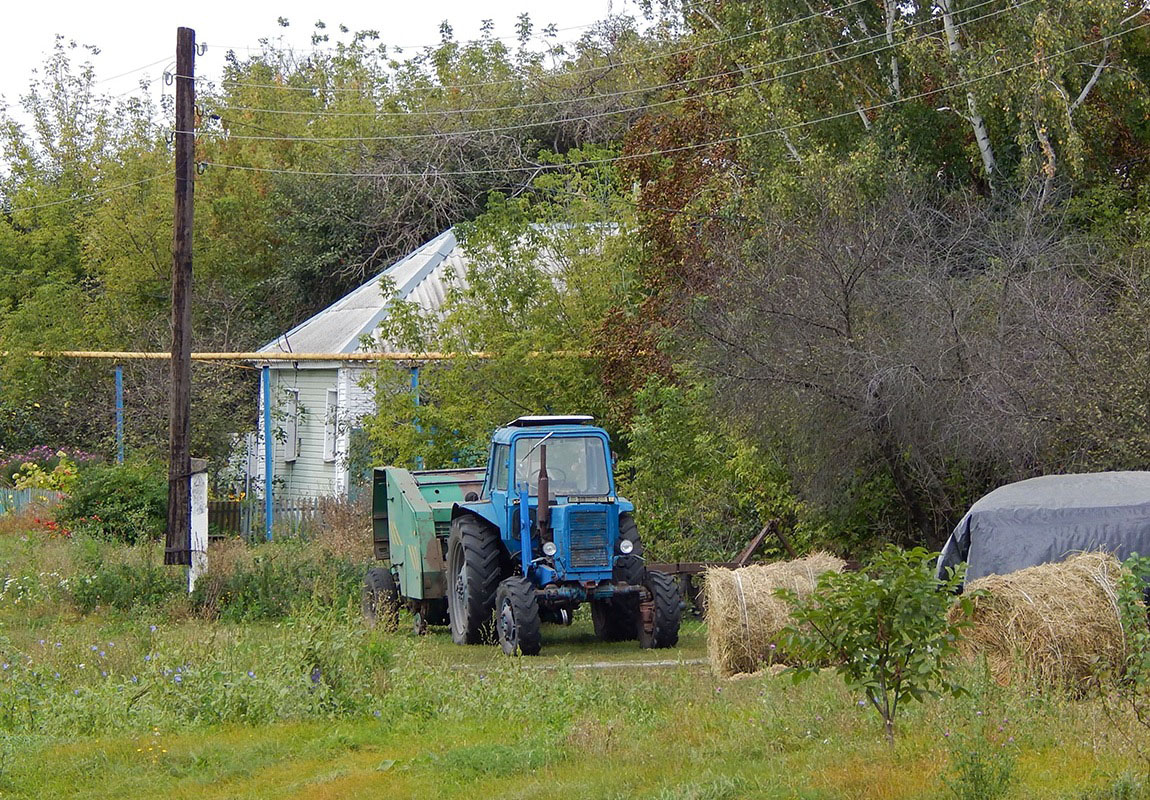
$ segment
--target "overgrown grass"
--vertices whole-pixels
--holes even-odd
[[[178,596],[121,611],[108,603],[84,614],[74,598],[74,577],[92,568],[94,551],[116,566],[146,563],[148,551],[18,535],[0,536],[0,570],[9,575],[0,602],[0,792],[11,797],[454,797],[736,798],[904,798],[977,797],[1130,800],[1147,797],[1141,764],[1121,722],[1107,716],[1099,702],[1000,688],[973,667],[959,677],[971,694],[908,707],[895,748],[886,747],[875,716],[829,672],[797,687],[767,674],[728,682],[714,677],[704,663],[702,623],[687,622],[680,649],[641,652],[634,643],[598,644],[584,618],[569,628],[547,627],[540,659],[507,659],[493,647],[456,647],[443,627],[424,637],[363,628],[354,598],[314,584],[279,613],[237,622]],[[322,544],[312,542],[231,554],[231,574],[243,574],[261,558],[322,559]],[[682,660],[673,666],[638,666],[657,659]]]

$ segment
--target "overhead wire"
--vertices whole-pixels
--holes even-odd
[[[105,83],[140,72],[146,69],[171,61],[170,55],[155,61],[144,65],[122,73],[99,80],[94,82],[95,86]]]
[[[369,136],[256,136],[227,134],[227,138],[237,140],[276,141],[295,141],[311,143],[404,141],[436,138],[501,133],[561,123],[567,124],[594,120],[604,117],[650,110],[680,103],[687,99],[693,100],[727,93],[732,90],[727,87],[695,93],[688,98],[672,98],[639,105],[604,110],[578,116],[570,116],[547,120],[537,120],[509,125],[477,129]],[[743,83],[733,88],[744,89],[766,85],[801,75],[838,66],[851,61],[870,57],[885,51],[936,36],[938,32],[930,32],[892,44],[888,44],[828,62],[814,64],[804,68]],[[598,99],[641,91],[655,91],[668,88],[676,88],[697,80],[707,80],[739,74],[742,70],[734,70],[727,73],[611,94],[604,94],[556,102],[590,102]],[[1036,0],[1021,0],[1015,4],[954,25],[960,28],[1015,9]],[[766,64],[748,67],[754,69],[827,53],[830,49],[802,54]],[[526,104],[494,110],[507,110],[537,107],[541,104]],[[234,124],[234,117],[221,115],[221,120]],[[983,6],[998,0],[984,0]]]
[[[622,62],[568,71],[563,73],[564,77],[601,72],[605,69],[622,69],[655,61],[679,56],[783,29],[802,22],[817,18],[828,18],[840,12],[861,4],[866,0],[852,0],[844,5],[784,21],[770,26],[715,40],[711,40],[689,47]],[[292,91],[364,92],[364,89],[356,87],[305,87],[243,82],[224,79],[221,83],[235,86],[255,88],[268,88]],[[502,79],[500,80],[429,87],[428,91],[448,91],[504,85],[514,81],[514,79]],[[207,80],[205,77],[196,80]]]
[[[431,169],[420,172],[350,172],[294,170],[231,164],[209,161],[204,162],[205,166],[262,173],[293,175],[304,177],[403,178],[424,177],[455,177],[539,171],[550,168],[554,169],[603,165],[695,150],[780,134],[891,107],[915,100],[937,95],[942,92],[963,88],[1091,47],[1096,46],[1099,42],[1088,42],[1083,44],[1037,57],[994,72],[914,94],[787,125],[672,148],[550,165],[515,166],[497,169],[449,170],[442,171]],[[1150,26],[1150,22],[1146,22],[1108,35],[1110,40]]]
[[[5,205],[0,207],[0,213],[11,214],[79,202],[100,196],[149,183],[167,176],[166,173],[152,176],[138,181],[101,189],[82,195],[61,200],[25,206],[13,207]]]

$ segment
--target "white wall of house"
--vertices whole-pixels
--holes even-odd
[[[364,415],[374,410],[373,390],[362,386],[365,368],[322,362],[302,368],[272,368],[270,372],[273,440],[273,478],[276,496],[285,499],[328,497],[346,497],[348,492],[347,458],[351,430],[357,426]],[[263,463],[263,405],[261,396],[257,456],[255,460],[261,485],[265,473]]]

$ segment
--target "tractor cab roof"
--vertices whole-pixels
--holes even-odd
[[[593,423],[593,417],[589,415],[529,415],[519,417],[506,425],[505,427],[515,427],[520,428],[529,427],[572,425],[583,425]]]
[[[521,417],[496,430],[492,441],[501,444],[508,444],[515,435],[577,434],[592,435],[607,435],[599,428],[591,424],[593,417],[585,415],[566,415],[562,416],[527,416]]]

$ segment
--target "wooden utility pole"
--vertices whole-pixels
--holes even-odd
[[[189,447],[191,359],[191,324],[190,301],[192,277],[193,200],[195,165],[194,109],[195,105],[194,69],[195,49],[195,31],[181,26],[177,33],[175,92],[175,189],[171,327],[170,445],[167,535],[165,545],[164,564],[191,565],[190,527],[191,523],[190,492],[191,461]]]

